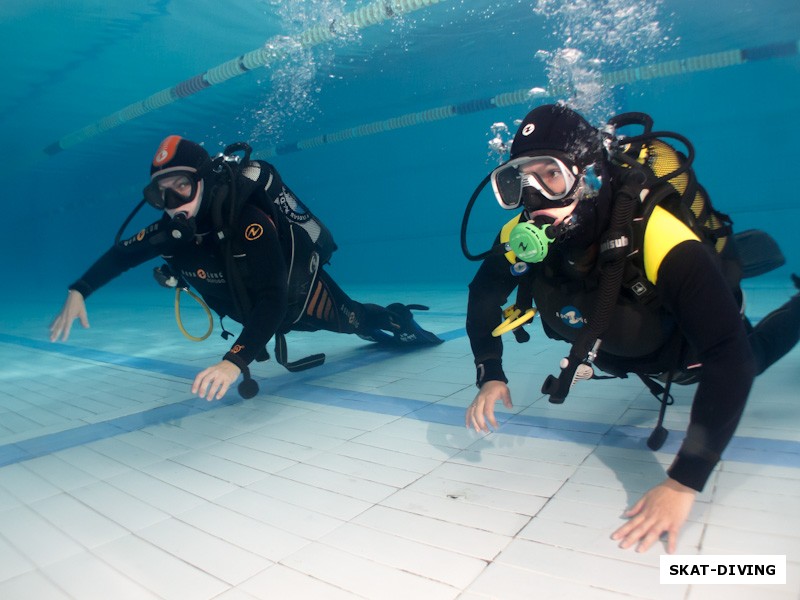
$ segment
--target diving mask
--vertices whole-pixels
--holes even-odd
[[[497,200],[501,207],[508,210],[518,208],[522,202],[526,188],[536,192],[554,206],[564,206],[572,201],[571,196],[577,187],[579,170],[567,158],[554,155],[525,156],[514,159],[495,169],[490,176],[493,190]]]
[[[155,178],[143,189],[144,197],[148,204],[159,210],[176,209],[193,201],[197,195],[198,183],[194,173],[185,171],[180,173],[172,172]]]

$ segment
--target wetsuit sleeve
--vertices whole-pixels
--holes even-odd
[[[164,220],[152,224],[135,235],[110,248],[76,281],[70,285],[69,289],[78,291],[86,299],[95,291],[124,272],[162,254],[172,244],[165,237],[163,230]]]
[[[503,343],[500,337],[495,337],[490,334],[503,320],[503,307],[519,280],[510,273],[510,264],[502,254],[491,255],[484,260],[469,286],[466,328],[473,354],[477,370],[476,384],[480,387],[485,381],[497,380],[507,382],[502,366]],[[499,243],[499,239],[495,239],[495,244]]]
[[[679,326],[702,363],[701,376],[694,398],[686,437],[668,473],[671,478],[693,489],[701,491],[732,437],[739,422],[755,375],[755,362],[737,303],[710,249],[697,241],[684,241],[668,253],[658,270],[658,290],[666,306],[674,315]]]
[[[282,248],[272,219],[253,205],[249,204],[244,207],[238,226],[241,246],[245,253],[245,268],[248,274],[246,284],[250,310],[243,317],[243,328],[238,338],[224,358],[242,368],[252,362],[276,332],[286,315],[288,303],[287,269]]]

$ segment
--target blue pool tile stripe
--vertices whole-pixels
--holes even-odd
[[[197,368],[171,362],[139,357],[57,343],[0,333],[0,343],[11,344],[50,353],[58,354],[91,361],[116,365],[193,380],[197,372]]]
[[[21,346],[49,353],[53,353],[96,362],[122,366],[134,369],[162,374],[193,381],[198,371],[197,367],[161,360],[134,356],[40,340],[0,333],[0,343]],[[420,348],[386,347],[373,344],[364,347],[370,354],[357,355],[332,363],[336,372],[347,370],[387,359],[400,353],[416,351]],[[448,341],[466,336],[465,328],[459,328],[438,334],[441,339]],[[331,374],[330,363],[311,372],[313,378]]]
[[[461,338],[466,337],[466,328],[459,328],[446,332],[437,334],[442,340],[446,341],[450,341]]]
[[[372,365],[397,355],[402,350],[376,346],[353,352],[344,359],[326,364],[304,374],[287,373],[280,376],[260,379],[263,392],[288,399],[418,420],[423,422],[465,427],[463,407],[428,401],[314,385],[314,380],[366,365]],[[230,398],[212,402],[194,397],[144,411],[0,446],[0,466],[9,465],[84,444],[239,403],[240,399],[233,394]],[[616,426],[593,422],[497,412],[500,434],[640,450],[647,450],[646,441],[651,432],[650,428],[631,426]],[[193,379],[196,369],[164,361],[137,358],[118,354],[0,334],[0,342],[18,345],[80,358]],[[800,442],[747,437],[734,437],[724,455],[724,460],[800,468]],[[663,448],[663,452],[676,453],[682,441],[682,433],[672,432]],[[448,333],[457,337],[460,329]]]
[[[800,468],[800,442],[743,436],[735,436],[731,441],[723,454],[723,460],[768,465]],[[628,426],[613,427],[604,438],[602,444],[608,446],[631,449],[643,450],[647,448],[646,441],[652,432],[651,428]],[[660,451],[669,454],[677,453],[683,440],[684,432],[671,432]]]
[[[140,430],[149,426],[178,420],[190,416],[242,402],[242,400],[235,398],[212,402],[197,398],[189,399],[140,412],[100,422],[82,425],[58,432],[51,433],[0,446],[0,467],[47,455],[59,451],[117,436],[121,434]]]
[[[219,401],[209,402],[196,397],[126,416],[0,446],[0,466],[5,466],[150,426],[176,420],[243,402],[236,397]],[[359,411],[370,412],[414,419],[423,422],[465,427],[463,407],[397,397],[311,385],[303,382],[278,387],[274,394],[284,398]],[[499,434],[646,451],[646,441],[651,432],[649,428],[629,426],[616,427],[601,423],[510,414],[499,412],[497,416],[500,427],[494,435]],[[772,440],[748,437],[734,437],[724,455],[724,460],[800,468],[800,443],[786,440]],[[662,448],[663,452],[676,453],[682,441],[682,434],[673,433]]]

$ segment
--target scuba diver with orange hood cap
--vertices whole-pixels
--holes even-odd
[[[51,326],[51,341],[68,338],[74,318],[88,328],[85,298],[125,271],[159,256],[167,263],[153,272],[159,284],[176,289],[176,315],[180,328],[191,340],[204,340],[214,327],[210,309],[241,324],[243,329],[220,361],[197,374],[191,391],[209,400],[222,398],[240,374],[244,377],[237,390],[244,398],[255,396],[259,387],[250,375],[249,363],[270,358],[266,345],[274,337],[276,361],[292,372],[322,364],[326,355],[317,354],[295,361],[288,361],[285,334],[293,330],[353,333],[369,341],[405,347],[439,344],[443,341],[417,324],[410,311],[427,307],[394,303],[386,307],[353,301],[323,268],[337,248],[329,231],[284,183],[274,166],[264,161],[250,159],[250,146],[240,141],[213,159],[200,144],[175,135],[163,139],[150,165],[150,181],[144,189],[144,197],[119,230],[114,245],[69,287],[67,300]],[[181,325],[178,299],[185,290],[206,309],[210,328],[204,337],[190,336]],[[127,239],[121,239],[125,227],[145,203],[163,212],[161,218]],[[223,327],[224,339],[234,336]]]

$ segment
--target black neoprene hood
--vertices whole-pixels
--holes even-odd
[[[527,114],[516,133],[511,146],[510,155],[512,159],[523,155],[536,154],[542,151],[558,151],[572,158],[577,166],[582,169],[602,158],[602,147],[597,129],[576,112],[563,105],[557,104],[549,104],[535,108]]]

